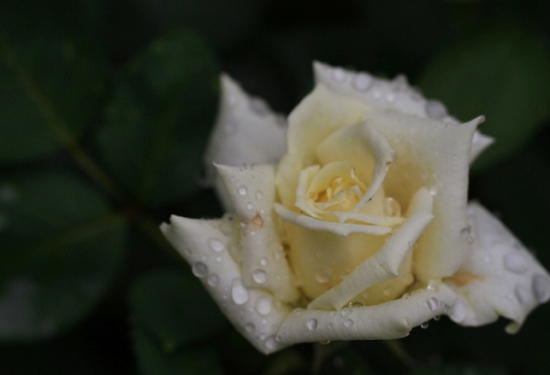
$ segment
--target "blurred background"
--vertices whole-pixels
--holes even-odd
[[[410,336],[398,342],[360,342],[298,345],[266,358],[236,333],[156,228],[171,215],[218,218],[223,213],[212,191],[201,185],[202,155],[217,110],[219,72],[228,72],[251,94],[265,98],[276,111],[287,114],[312,87],[312,59],[390,78],[402,73],[428,97],[443,101],[452,115],[464,121],[482,114],[488,119],[480,129],[498,140],[472,167],[470,195],[492,210],[550,269],[550,74],[550,2],[543,0],[476,1],[410,0],[92,0],[3,0],[0,4],[0,374],[142,374],[146,375],[197,374],[550,374],[550,304],[538,308],[515,337],[504,333],[505,320],[477,329],[459,327],[444,317],[425,329],[415,328]]]

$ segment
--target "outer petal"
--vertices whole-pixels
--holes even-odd
[[[276,351],[287,345],[275,341],[274,336],[283,320],[290,313],[290,308],[282,303],[269,292],[261,289],[249,289],[243,286],[241,268],[233,259],[227,249],[232,246],[236,246],[239,235],[238,230],[230,221],[230,216],[219,220],[196,220],[172,216],[170,225],[163,223],[160,229],[171,243],[192,266],[193,272],[202,282],[222,311],[240,333],[245,337],[260,351],[266,354]]]
[[[343,96],[334,94],[322,85],[317,85],[313,92],[306,97],[302,101],[290,115],[287,136],[288,151],[280,161],[276,181],[277,189],[283,206],[290,209],[295,201],[295,194],[300,171],[309,165],[318,164],[315,149],[322,140],[340,128],[347,126],[354,125],[363,121],[366,114],[372,111],[370,107],[356,100],[352,100]]]
[[[518,330],[528,314],[539,304],[547,302],[550,298],[550,277],[546,271],[535,258],[499,221],[480,205],[476,203],[470,203],[469,210],[475,240],[474,250],[468,260],[454,277],[450,278],[448,282],[463,298],[462,312],[453,319],[462,325],[477,326],[493,322],[501,315],[514,321],[505,329],[511,334]]]
[[[213,163],[234,166],[241,166],[245,164],[263,164],[276,163],[285,152],[285,133],[286,129],[284,117],[273,113],[264,101],[247,95],[236,82],[226,75],[221,75],[221,95],[217,119],[212,132],[205,158],[206,179],[213,183],[224,206],[228,211],[231,207],[229,200],[218,177],[213,168]]]
[[[345,278],[337,285],[312,301],[309,305],[308,309],[334,309],[338,310],[360,293],[373,285],[399,276],[399,268],[415,242],[432,219],[433,201],[431,194],[426,189],[421,189],[415,196],[412,215],[387,241],[377,253],[358,266]]]
[[[375,114],[368,119],[388,140],[398,156],[396,161],[392,163],[384,182],[386,195],[394,198],[405,208],[414,193],[422,187],[428,187],[434,196],[434,219],[420,237],[418,251],[414,253],[415,274],[419,280],[427,284],[432,279],[452,275],[469,256],[471,249],[468,237],[461,234],[463,229],[468,227],[467,214],[467,199],[470,140],[478,124],[483,118],[478,118],[462,125],[450,125],[438,121],[418,118],[388,111]]]
[[[429,118],[452,124],[460,123],[454,118],[449,116],[444,105],[440,101],[426,99],[416,90],[409,85],[405,76],[400,75],[391,81],[375,77],[367,73],[349,71],[339,67],[334,67],[318,62],[313,62],[316,83],[322,83],[332,91],[362,101],[372,107],[379,109],[395,109],[402,113],[422,118]],[[493,139],[476,131],[472,139],[472,146],[469,157],[471,163],[486,147],[492,143]]]
[[[276,339],[279,343],[287,345],[302,342],[308,342],[334,340],[372,340],[401,338],[407,336],[412,328],[438,315],[446,313],[448,306],[456,301],[456,293],[444,284],[436,291],[420,290],[407,297],[374,306],[348,308],[338,311],[308,310],[297,309],[285,319],[277,334]]]
[[[276,230],[272,211],[275,200],[274,167],[270,165],[253,166],[240,168],[216,165],[218,171],[238,217],[240,221],[240,245],[242,249],[243,284],[252,288],[262,288],[270,291],[278,298],[286,302],[292,302],[299,298],[298,291],[292,282],[292,275],[280,240]]]

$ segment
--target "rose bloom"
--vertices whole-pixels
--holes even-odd
[[[495,321],[499,315],[512,320],[505,331],[516,333],[530,311],[550,298],[550,277],[523,245],[492,215],[478,203],[467,203],[469,163],[493,140],[475,130],[483,116],[462,124],[447,114],[443,104],[423,98],[399,75],[393,82],[315,62],[316,88],[285,119],[271,112],[265,102],[249,96],[227,76],[221,77],[222,93],[219,113],[206,156],[206,169],[228,213],[218,220],[195,220],[175,216],[160,229],[188,263],[235,328],[263,353],[271,353],[295,343],[332,340],[393,339],[407,336],[411,329],[440,315],[448,315],[455,323],[474,327]]]

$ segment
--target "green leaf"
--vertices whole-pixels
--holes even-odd
[[[445,50],[427,67],[418,83],[427,96],[437,98],[446,104],[451,114],[463,121],[469,120],[479,115],[484,115],[487,121],[480,126],[481,131],[494,137],[496,141],[475,163],[476,168],[484,167],[506,157],[523,145],[550,114],[550,54],[534,36],[518,28],[494,28],[477,34],[461,41]]]
[[[203,339],[216,332],[224,326],[225,320],[218,308],[204,289],[192,276],[175,271],[159,271],[145,276],[133,286],[130,296],[130,305],[137,322],[154,335],[162,345],[165,351],[173,351],[180,345]]]
[[[183,198],[197,188],[200,175],[202,156],[209,131],[215,115],[218,90],[218,72],[210,51],[194,33],[181,31],[155,41],[132,61],[117,86],[106,113],[106,125],[98,135],[99,148],[105,162],[116,177],[142,201],[154,205],[159,205]]]
[[[2,246],[0,257],[0,342],[29,341],[52,336],[76,324],[88,314],[113,282],[123,258],[126,230],[124,220],[113,214],[100,195],[81,182],[66,174],[52,174],[39,173],[0,177],[0,242]]]
[[[475,365],[465,364],[459,365],[446,365],[438,367],[429,368],[425,368],[408,373],[408,375],[495,375],[501,372],[497,372],[497,371]]]
[[[106,62],[98,46],[79,36],[54,31],[50,27],[50,22],[30,22],[20,13],[24,11],[2,3],[0,7],[0,161],[12,161],[37,157],[54,151],[63,145],[69,147],[91,123],[99,108],[100,101],[105,92],[107,73]],[[26,8],[26,14],[39,14],[39,9],[31,12]],[[42,18],[49,18],[46,13]]]
[[[189,348],[190,347],[181,348],[175,352],[167,352],[156,342],[143,331],[138,329],[134,334],[134,345],[137,356],[138,364],[143,375],[213,375],[222,374],[215,352],[210,348],[197,347]]]

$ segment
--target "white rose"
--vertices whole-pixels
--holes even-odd
[[[439,315],[446,315],[463,326],[478,326],[495,321],[500,315],[514,321],[506,327],[509,334],[517,331],[532,308],[550,299],[550,276],[540,264],[496,218],[477,203],[467,203],[469,163],[493,140],[476,131],[482,116],[462,125],[448,115],[440,102],[426,100],[408,85],[403,77],[388,81],[315,62],[316,87],[288,117],[288,128],[261,100],[249,97],[229,77],[223,76],[221,108],[206,157],[207,167],[229,215],[217,220],[195,220],[175,216],[160,229],[184,257],[233,325],[259,350],[267,354],[298,342],[367,339],[393,339],[407,336],[411,329]],[[214,161],[217,175],[211,167]]]

